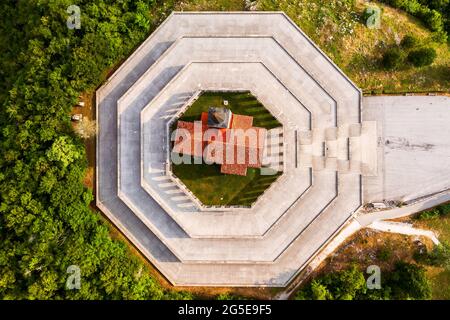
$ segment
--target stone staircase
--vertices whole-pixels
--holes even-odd
[[[265,167],[262,169],[267,168],[279,172],[283,171],[284,162],[283,161],[284,148],[283,143],[283,128],[281,127],[268,130],[267,134],[266,139],[262,164]]]
[[[377,158],[376,154],[377,146],[377,129],[376,122],[372,121],[367,121],[357,124],[346,124],[336,127],[322,128],[318,128],[308,131],[298,131],[298,163],[301,168],[311,168],[316,171],[326,170],[335,171],[342,173],[357,173],[366,176],[373,176],[377,174]]]

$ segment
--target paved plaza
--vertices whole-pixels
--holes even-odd
[[[413,184],[445,167],[444,177],[449,177],[448,139],[436,139],[437,132],[429,132],[436,165],[411,178],[405,187],[400,186],[399,168],[411,157],[417,160],[406,169],[428,158],[415,158],[414,151],[428,145],[422,141],[419,147],[399,148],[406,143],[403,134],[416,129],[415,120],[425,114],[411,115],[401,123],[408,131],[395,130],[396,126],[407,110],[389,111],[389,101],[362,98],[361,92],[315,44],[283,13],[179,13],[175,12],[134,52],[97,92],[97,205],[172,284],[183,286],[261,286],[284,287],[337,235],[342,228],[358,215],[364,203],[382,201],[391,197],[415,198],[450,188],[448,180],[440,179],[423,193],[418,192]],[[271,139],[281,140],[267,157],[267,166],[281,172],[281,176],[248,208],[203,206],[172,174],[170,168],[170,127],[186,107],[204,91],[250,91],[283,126],[269,131]],[[443,116],[449,118],[448,100],[438,101]],[[435,121],[432,114],[425,111],[429,122]],[[387,152],[388,148],[406,151],[393,153]]]

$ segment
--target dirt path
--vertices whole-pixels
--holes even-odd
[[[429,238],[436,246],[440,243],[437,237],[433,231],[415,228],[411,224],[407,223],[394,222],[388,221],[376,221],[366,227],[382,231],[402,234],[416,236],[423,236]]]

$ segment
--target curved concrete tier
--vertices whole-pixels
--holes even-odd
[[[313,179],[313,187],[303,196],[298,204],[286,203],[291,213],[288,220],[281,219],[275,231],[267,233],[261,241],[231,238],[222,240],[192,239],[181,230],[176,230],[166,212],[155,205],[155,201],[140,189],[138,172],[140,159],[135,150],[138,149],[138,138],[132,138],[140,133],[138,113],[141,109],[142,102],[139,93],[144,92],[146,96],[150,96],[150,91],[159,88],[160,74],[158,64],[165,66],[163,70],[176,70],[164,60],[170,54],[165,54],[118,102],[118,107],[120,114],[119,128],[120,162],[120,190],[119,197],[127,203],[152,231],[156,233],[161,239],[181,261],[211,261],[232,262],[241,261],[246,263],[261,262],[272,262],[278,257],[305,226],[321,212],[332,201],[337,197],[336,182],[334,174],[322,173],[319,179]],[[193,220],[200,223],[206,233],[210,228],[214,236],[217,226],[221,226],[228,222],[225,229],[242,227],[236,223],[248,221],[247,225],[252,227],[256,224],[248,218],[248,212],[228,212],[223,215],[203,213],[194,217],[184,215],[185,221]],[[216,73],[216,80],[219,88],[228,87],[232,89],[242,88],[245,82],[240,83],[236,76],[246,70],[239,70],[240,64],[222,64],[223,68]],[[213,87],[205,87],[208,83],[203,75],[208,72],[209,63],[198,64],[200,71],[191,77],[191,73],[187,72],[183,82],[191,83],[191,88],[195,88],[195,84],[199,83],[202,89],[213,89]],[[157,116],[155,121],[160,121],[163,127],[158,130],[158,126],[154,122],[150,127],[155,129],[155,136],[159,138],[158,131],[164,133],[164,116]],[[155,150],[167,144],[154,140],[153,147],[149,147],[151,153],[155,154]],[[237,52],[238,57],[244,53],[236,50],[229,51],[224,49],[224,56],[230,57],[230,53]],[[264,206],[269,206],[268,214],[277,210],[269,210],[273,202],[265,202]],[[290,194],[294,193],[294,201],[299,197],[294,191],[287,189]],[[253,246],[255,250],[237,249],[247,248],[243,245]],[[206,216],[212,216],[217,221],[205,220]],[[161,149],[160,153],[163,161],[166,151]],[[298,122],[305,118],[306,114],[300,114]],[[314,181],[318,181],[319,188],[314,188]],[[133,101],[127,106],[127,97]],[[324,177],[329,177],[324,183],[320,183]],[[283,103],[284,110],[290,105]],[[237,220],[239,213],[242,217],[241,221]],[[256,219],[261,218],[258,211]],[[177,221],[184,216],[178,215]],[[180,59],[173,58],[179,64]],[[294,111],[292,120],[296,120]],[[288,197],[279,190],[282,196]],[[232,73],[234,67],[237,74]],[[191,49],[192,55],[196,53]],[[253,47],[245,47],[249,50]],[[257,74],[257,80],[261,74]],[[298,214],[304,211],[304,215]],[[235,47],[230,43],[231,48]],[[160,162],[160,166],[165,165]],[[307,208],[302,210],[297,208]]]
[[[156,91],[163,86],[160,82],[168,80],[172,75],[177,73],[185,61],[196,60],[212,60],[239,61],[243,59],[248,61],[261,60],[269,64],[273,70],[269,70],[276,79],[265,78],[273,82],[281,79],[291,86],[285,88],[291,95],[295,93],[312,112],[313,126],[325,127],[335,122],[334,100],[313,80],[305,73],[300,65],[271,37],[251,37],[250,39],[235,37],[228,38],[224,37],[197,38],[185,37],[174,43],[158,60],[133,86],[119,101],[119,112],[125,112],[129,108],[139,108],[148,100],[152,98],[152,92]],[[262,236],[274,222],[279,218],[278,211],[283,212],[292,205],[292,201],[286,199],[284,207],[280,204],[272,213],[273,219],[261,218],[261,222],[250,221],[244,225],[239,217],[239,212],[235,212],[231,215],[215,214],[214,223],[209,223],[211,231],[195,220],[190,223],[204,229],[199,232],[186,230],[189,235],[197,237],[204,236],[214,237],[253,236]],[[137,158],[136,152],[129,151],[133,141],[139,139],[134,136],[139,130],[136,126],[136,118],[120,121],[119,130],[125,134],[123,145],[128,149],[121,149],[121,163],[130,163]],[[289,100],[280,101],[279,97],[269,90],[262,96],[266,105],[282,105],[285,113],[291,112],[288,118],[288,124],[299,130],[304,130],[305,125],[303,120],[306,115],[297,115],[299,108],[293,108]],[[137,177],[131,177],[137,171],[131,170],[121,170],[123,177],[136,181]],[[155,175],[160,175],[165,165],[160,161],[152,171]],[[236,85],[231,79],[220,86],[236,90]],[[174,185],[161,177],[160,183],[165,187],[169,188]],[[209,73],[199,78],[199,83],[208,79]],[[249,213],[246,209],[243,213],[243,219],[248,219]],[[173,99],[178,99],[184,95],[189,100],[189,95],[181,94]],[[130,190],[130,183],[124,183],[126,190]],[[193,206],[185,206],[182,211],[188,211]],[[279,111],[275,116],[282,117]],[[293,138],[289,144],[295,144]],[[234,220],[230,223],[222,220]],[[246,225],[253,231],[247,231]],[[130,166],[123,164],[124,169]],[[301,76],[296,78],[290,74]],[[276,63],[283,60],[284,64]],[[294,129],[290,134],[294,136]],[[182,201],[186,198],[178,197]],[[160,205],[167,207],[159,201]]]
[[[311,184],[311,171],[306,169],[295,169],[295,148],[289,148],[295,143],[294,128],[284,130],[284,138],[286,147],[284,158],[284,175],[249,209],[227,211],[226,215],[221,212],[201,212],[194,206],[184,206],[191,199],[180,198],[180,192],[173,192],[178,188],[176,184],[171,182],[165,171],[167,159],[167,134],[165,130],[168,121],[160,121],[166,117],[167,112],[173,113],[183,102],[182,96],[188,97],[197,87],[200,83],[203,90],[217,91],[234,79],[234,85],[240,85],[241,90],[248,89],[274,114],[282,121],[288,116],[275,106],[284,104],[299,108],[303,108],[296,99],[281,86],[260,63],[238,63],[233,68],[234,63],[194,63],[185,68],[183,72],[179,73],[160,95],[154,98],[143,110],[141,114],[142,139],[141,144],[142,171],[141,184],[154,199],[161,197],[158,202],[180,225],[191,237],[253,237],[264,234],[288,209]],[[309,117],[300,114],[299,127],[309,127]],[[273,105],[268,105],[265,100],[267,92],[273,92],[277,98],[273,99]],[[278,204],[277,209],[270,205],[274,202]],[[213,78],[205,74],[216,74]],[[295,114],[290,118],[295,120]]]

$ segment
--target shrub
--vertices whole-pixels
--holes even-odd
[[[432,64],[434,61],[437,55],[435,49],[430,47],[426,47],[428,48],[422,48],[414,50],[409,53],[407,58],[410,63],[417,67],[427,66]]]
[[[440,30],[440,31],[433,32],[432,37],[433,41],[440,43],[446,43],[448,40],[448,34],[444,30]]]
[[[389,260],[392,256],[392,250],[389,248],[385,247],[385,248],[380,249],[377,254],[377,258],[381,260],[381,261],[385,261],[385,262]]]
[[[295,297],[296,300],[347,300],[351,299],[364,300],[371,300],[390,299],[394,300],[403,299],[429,299],[431,296],[431,289],[423,267],[402,261],[398,261],[393,271],[384,271],[381,280],[381,289],[373,290],[369,290],[366,285],[366,281],[363,272],[359,270],[357,266],[353,264],[350,268],[340,271],[336,271],[317,278],[298,291]],[[448,251],[442,250],[435,255],[440,258],[435,259],[443,264],[448,262]]]
[[[446,270],[450,270],[450,244],[444,242],[434,247],[432,251],[428,254],[428,263],[432,265],[442,267],[448,269]]]
[[[94,120],[92,120],[85,118],[87,119],[84,119],[75,126],[74,130],[80,137],[84,139],[88,139],[94,137],[96,133],[96,124]]]
[[[366,7],[362,15],[361,20],[362,18],[362,23],[366,24],[367,27],[372,28],[378,28],[381,17],[381,9],[377,7]]]
[[[0,157],[0,299],[96,299],[152,299],[193,298],[189,293],[166,291],[136,257],[132,256],[124,243],[111,239],[107,226],[103,224],[99,214],[88,208],[93,193],[82,184],[88,164],[82,140],[73,133],[68,115],[74,102],[83,90],[96,88],[105,77],[104,70],[109,70],[139,44],[150,30],[140,14],[145,14],[147,21],[154,21],[151,27],[172,9],[168,6],[163,11],[156,3],[150,7],[140,2],[128,0],[117,2],[101,0],[83,1],[83,15],[82,30],[69,30],[65,22],[67,1],[48,1],[30,0],[26,2],[0,1],[0,31],[0,41],[9,45],[2,47],[0,95],[0,148],[4,157]],[[66,271],[70,265],[77,265],[82,271],[82,284],[80,290],[64,290],[68,275]],[[135,24],[136,15],[139,21]]]
[[[403,61],[403,56],[402,52],[399,48],[395,47],[387,50],[384,54],[381,62],[383,66],[387,69],[394,69],[398,67]]]
[[[411,49],[417,47],[419,43],[419,41],[415,36],[411,35],[407,35],[405,36],[404,36],[401,42],[401,46],[406,49]]]
[[[449,29],[449,19],[450,5],[448,0],[434,0],[430,1],[420,0],[380,0],[396,8],[401,9],[423,21],[424,24],[435,33],[434,36],[435,40],[441,42],[446,42],[448,37],[447,32]]]
[[[431,289],[425,273],[425,269],[420,266],[401,261],[396,263],[395,270],[390,274],[387,277],[386,285],[392,289],[391,298],[394,299],[431,299]]]

